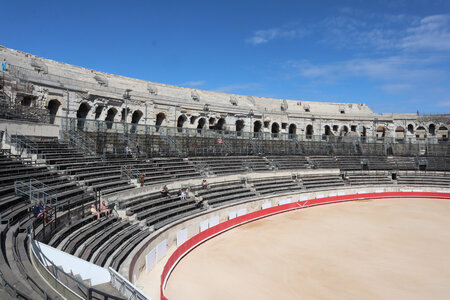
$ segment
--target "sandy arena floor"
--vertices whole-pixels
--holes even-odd
[[[380,199],[327,205],[280,214],[241,226],[216,237],[200,246],[186,256],[175,268],[166,286],[166,294],[170,300],[273,299],[450,299],[450,201],[437,199]]]

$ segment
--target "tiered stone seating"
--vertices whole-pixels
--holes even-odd
[[[122,201],[119,202],[119,208],[126,209],[126,214],[129,216],[135,216],[136,220],[141,221],[145,219],[147,226],[153,226],[155,231],[169,223],[189,215],[194,214],[202,210],[202,207],[192,199],[183,200],[177,195],[175,195],[175,191],[171,191],[171,196],[165,197],[159,192],[150,193],[144,196],[139,196]]]
[[[450,157],[427,157],[425,158],[427,162],[426,170],[437,171],[447,171],[450,167]]]
[[[290,191],[294,192],[303,189],[296,181],[291,178],[293,177],[289,177],[283,176],[285,177],[276,177],[257,179],[251,179],[249,182],[255,189],[258,194],[262,195],[276,193],[286,192]]]
[[[256,193],[242,183],[238,181],[228,181],[230,182],[215,183],[208,185],[208,189],[203,189],[200,187],[193,188],[192,190],[195,191],[195,195],[202,200],[207,202],[211,207],[216,207],[234,202],[236,202],[256,196]]]
[[[314,189],[326,189],[331,187],[335,187],[344,186],[344,182],[340,176],[339,175],[329,174],[315,174],[313,175],[308,175],[300,176],[301,181],[303,185],[307,190]]]
[[[369,156],[365,157],[362,157],[368,160],[368,166],[369,170],[391,170],[392,168],[391,164],[389,162],[385,156]]]
[[[357,173],[353,173],[347,174],[346,178],[350,184],[351,185],[388,185],[393,184],[393,182],[391,178],[389,173],[385,172],[381,173],[367,172]]]
[[[387,157],[391,164],[393,170],[417,170],[418,168],[418,164],[415,158],[413,157],[406,157],[397,156],[393,157]]]
[[[397,176],[397,182],[399,185],[420,186],[437,186],[450,187],[450,176],[445,174],[422,173],[422,172],[418,173],[400,172]]]
[[[309,156],[309,163],[312,167],[317,168],[339,168],[339,164],[337,161],[337,160],[330,156]]]
[[[242,157],[236,157],[231,156],[227,157],[211,157],[193,158],[189,159],[194,162],[199,162],[206,163],[211,171],[216,175],[221,175],[229,173],[242,173],[247,171],[245,167],[244,168],[244,163]]]
[[[255,172],[262,171],[269,171],[271,168],[268,162],[261,157],[257,156],[249,156],[247,157],[243,157],[244,161],[244,164],[248,166],[250,170],[251,171]]]
[[[340,169],[345,171],[350,170],[360,170],[362,169],[361,158],[360,156],[337,156],[336,158],[338,161]]]
[[[156,158],[152,160],[157,166],[161,168],[168,173],[176,178],[183,178],[187,177],[191,178],[200,176],[200,172],[195,168],[195,166],[188,161],[181,158]]]
[[[304,156],[267,156],[267,159],[271,161],[279,170],[287,170],[302,169],[306,169],[308,166],[308,162]]]

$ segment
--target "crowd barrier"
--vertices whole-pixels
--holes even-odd
[[[164,294],[165,287],[170,274],[177,264],[185,255],[204,242],[218,235],[235,227],[263,218],[280,213],[298,209],[321,205],[357,200],[361,200],[385,198],[439,198],[450,199],[450,193],[446,192],[385,192],[381,193],[368,193],[336,196],[312,199],[290,203],[264,209],[240,216],[224,222],[220,223],[215,226],[205,230],[194,236],[178,247],[169,258],[164,267],[161,277],[160,292],[161,300],[169,300]]]

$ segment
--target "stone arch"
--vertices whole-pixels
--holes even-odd
[[[344,125],[342,126],[341,126],[339,134],[341,136],[346,136],[348,134],[349,130],[348,126]]]
[[[330,126],[329,125],[325,125],[324,130],[324,135],[329,136],[333,135],[332,134],[332,131]]]
[[[84,128],[85,120],[89,111],[90,111],[91,107],[88,103],[84,102],[82,102],[79,107],[77,111],[77,115],[76,115],[78,120],[77,122],[77,126],[78,130],[83,130]]]
[[[280,127],[278,123],[277,122],[273,122],[271,128],[271,132],[273,137],[278,136],[279,130],[280,132]]]
[[[414,134],[414,125],[413,124],[409,124],[407,127],[407,129],[410,134]]]
[[[160,125],[161,127],[163,123],[166,119],[166,115],[162,112],[161,112],[156,115],[155,125],[156,127],[156,131],[159,131]]]
[[[403,139],[405,136],[405,130],[402,126],[398,126],[395,130],[395,137],[398,139]]]
[[[216,119],[215,117],[210,117],[208,121],[209,125],[209,129],[210,129],[214,130],[215,129]]]
[[[95,109],[95,120],[97,120],[100,116],[103,110],[104,106],[102,105],[97,105],[97,107]]]
[[[225,128],[224,129],[225,123],[226,123],[225,118],[220,118],[217,122],[215,127],[217,131],[218,130],[224,130]]]
[[[56,100],[57,99],[53,99],[48,102],[47,108],[49,112],[50,118],[50,123],[53,124],[58,111],[61,104],[60,101]]]
[[[292,137],[292,136],[297,134],[297,127],[296,125],[292,123],[292,124],[289,125],[288,132],[291,137]]]
[[[183,126],[187,119],[188,118],[184,115],[180,115],[177,120],[177,128],[178,132],[182,132],[182,130]]]
[[[132,126],[131,128],[132,132],[135,132],[137,128],[137,126],[143,114],[140,110],[135,110],[132,115],[132,121],[131,119]]]
[[[108,109],[106,118],[105,119],[106,124],[107,128],[107,129],[111,129],[113,125],[114,119],[117,113],[118,112],[116,108],[112,107]]]
[[[376,134],[377,138],[384,138],[386,134],[386,127],[383,125],[379,125],[381,126],[377,126],[376,130]]]
[[[258,120],[254,122],[253,127],[253,131],[254,133],[258,133],[261,132],[262,126],[262,125],[261,121]]]
[[[306,138],[311,139],[312,135],[314,134],[314,130],[312,125],[310,124],[306,126]]]
[[[365,137],[367,136],[367,128],[364,126],[360,126],[360,136]]]
[[[418,126],[415,131],[416,137],[417,138],[426,138],[427,136],[427,132],[424,126]]]
[[[436,125],[432,123],[428,126],[428,131],[431,136],[435,136],[436,132]]]
[[[445,126],[442,125],[438,128],[436,136],[437,134],[438,139],[443,139],[447,140],[449,136],[448,134],[449,134],[448,128]]]
[[[191,116],[190,119],[190,123],[192,126],[195,122],[197,118],[196,116]]]
[[[204,127],[206,122],[205,117],[204,119],[203,117],[199,119],[198,122],[197,128],[199,133],[201,132],[201,131]]]
[[[244,120],[239,119],[239,120],[236,121],[235,125],[236,131],[238,136],[240,136],[245,126]]]

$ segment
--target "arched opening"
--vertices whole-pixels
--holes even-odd
[[[105,119],[106,124],[107,128],[107,129],[111,129],[113,125],[114,119],[117,113],[117,109],[113,108],[109,108],[111,109],[108,109],[106,118]]]
[[[426,138],[426,136],[427,136],[425,127],[421,126],[420,126],[418,127],[417,127],[415,131],[416,137],[416,138],[421,139]]]
[[[78,130],[83,130],[85,122],[85,120],[90,109],[91,109],[90,105],[85,102],[81,103],[78,110],[77,111],[77,117],[78,121],[77,122],[77,126]]]
[[[376,130],[376,134],[377,138],[379,138],[380,139],[385,137],[386,130],[385,126],[378,126]]]
[[[243,120],[237,120],[235,124],[236,128],[237,136],[240,136],[242,131],[243,131],[243,129],[245,125]]]
[[[163,122],[166,118],[166,115],[163,113],[161,112],[157,114],[155,123],[156,131],[159,131],[159,129]]]
[[[97,120],[100,116],[103,110],[104,106],[102,105],[98,105],[95,110],[95,119]]]
[[[290,124],[288,130],[289,134],[289,138],[293,138],[296,134],[296,132],[297,128],[295,124]]]
[[[339,135],[342,136],[346,136],[349,130],[347,126],[345,125],[340,128],[340,131]]]
[[[132,122],[131,132],[136,132],[137,126],[143,114],[140,110],[137,110],[133,112],[132,117],[131,124]]]
[[[430,124],[429,127],[429,132],[431,136],[435,136],[436,132],[436,126],[434,124]]]
[[[437,134],[438,139],[444,140],[448,140],[448,128],[444,126],[440,126],[438,129]]]
[[[306,128],[306,137],[307,139],[311,139],[314,132],[313,130],[313,126],[310,124],[311,125],[307,125]]]
[[[200,133],[201,133],[203,128],[204,128],[206,122],[205,118],[200,118],[198,122],[197,128],[197,132]]]
[[[331,127],[329,125],[325,125],[324,131],[325,131],[324,135],[328,136],[332,135]]]
[[[187,119],[187,117],[183,115],[180,115],[177,120],[177,130],[178,132],[182,132],[182,128],[184,124]]]
[[[253,136],[255,137],[259,136],[262,128],[262,124],[261,121],[255,121],[253,125],[253,132],[254,132]]]
[[[279,124],[275,122],[273,123],[272,124],[271,129],[272,137],[278,137],[279,131],[280,131]]]
[[[396,139],[404,139],[405,135],[405,130],[402,126],[398,126],[395,131],[395,135]]]
[[[54,99],[49,101],[47,108],[49,112],[50,118],[50,123],[53,124],[54,124],[55,117],[57,114],[59,108],[61,104],[58,100]]]
[[[216,119],[214,117],[210,117],[212,118],[209,118],[209,129],[214,130],[215,128]]]
[[[409,124],[407,127],[408,132],[412,134],[414,134],[414,125],[413,124]]]
[[[367,128],[364,126],[360,126],[360,134],[362,137],[366,137],[367,135]]]
[[[217,131],[218,130],[224,130],[225,120],[224,118],[220,118],[217,122],[215,127]]]

